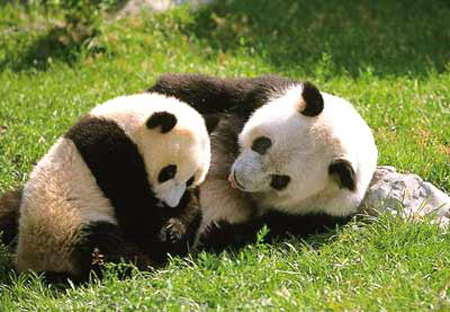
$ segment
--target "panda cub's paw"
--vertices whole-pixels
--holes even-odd
[[[181,220],[174,218],[170,218],[163,228],[161,232],[161,238],[163,241],[175,243],[177,242],[185,236],[186,232],[186,227],[181,221]]]
[[[169,253],[183,254],[187,252],[188,241],[186,225],[179,219],[175,218],[170,218],[167,222],[163,227],[160,233],[160,239],[162,243],[166,246]]]

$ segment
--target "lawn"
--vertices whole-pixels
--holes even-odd
[[[100,22],[98,35],[87,41],[68,40],[57,26],[61,24],[61,14],[34,7],[0,6],[0,193],[24,183],[33,165],[79,116],[98,103],[118,95],[140,92],[152,84],[158,75],[165,72],[200,72],[221,76],[253,76],[274,73],[294,78],[311,80],[323,90],[349,99],[373,129],[379,149],[379,163],[417,174],[449,193],[450,188],[450,3],[445,0],[424,1],[337,1],[275,0],[245,1],[235,0],[193,11],[184,7],[160,14],[148,14],[114,21],[110,19]],[[292,239],[266,244],[262,240],[239,251],[216,254],[201,252],[186,259],[174,258],[167,267],[150,273],[135,272],[130,279],[118,280],[113,266],[104,281],[77,287],[66,287],[46,284],[37,276],[18,276],[12,271],[11,254],[0,244],[0,311],[33,310],[222,310],[238,309],[313,310],[450,310],[450,235],[428,222],[413,224],[386,215],[372,222],[358,220],[324,235],[311,236],[305,240]]]

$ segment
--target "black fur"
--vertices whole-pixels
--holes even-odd
[[[306,104],[305,108],[300,112],[306,116],[313,117],[319,115],[323,110],[324,106],[324,102],[322,96],[320,92],[316,86],[309,82],[304,82],[303,87],[302,96]]]
[[[9,191],[4,194],[0,198],[0,238],[2,242],[6,245],[13,243],[16,236],[18,232],[18,220],[19,216],[20,206],[22,195],[22,188],[20,188],[15,190]]]
[[[74,272],[61,272],[49,271],[41,272],[45,280],[52,283],[66,283],[69,279],[73,282],[78,283],[88,282],[92,271],[97,277],[102,278],[102,270],[106,263],[117,263],[126,258],[126,247],[121,230],[118,226],[108,222],[102,221],[87,223],[79,230],[73,240],[75,242],[71,256]]]
[[[85,225],[76,238],[77,243],[72,254],[73,263],[74,267],[78,269],[80,273],[75,276],[71,276],[71,278],[80,281],[84,281],[88,280],[90,272],[94,271],[99,278],[102,274],[101,270],[106,263],[118,263],[121,259],[125,259],[126,253],[125,242],[122,231],[118,226],[108,222],[99,221]]]
[[[259,137],[252,142],[252,144],[251,149],[256,152],[260,154],[260,155],[264,155],[271,146],[272,145],[272,141],[268,138],[264,136],[260,137]]]
[[[223,114],[212,114],[208,115],[204,115],[205,124],[207,129],[208,134],[211,134],[215,129],[219,122],[222,115]]]
[[[86,225],[72,239],[74,243],[72,257],[73,264],[78,273],[72,274],[65,272],[42,272],[45,279],[50,282],[66,282],[68,278],[76,282],[83,282],[88,280],[90,272],[94,271],[100,278],[103,263],[124,260],[135,264],[139,268],[143,269],[164,264],[168,255],[184,255],[193,244],[201,219],[201,212],[198,203],[198,190],[194,188],[186,191],[177,208],[159,207],[159,201],[152,191],[148,181],[144,163],[137,147],[114,121],[86,115],[66,133],[65,138],[72,140],[91,171],[104,195],[111,200],[119,226],[106,222],[93,222]],[[0,199],[0,229],[3,233],[2,241],[9,244],[17,236],[22,188],[4,194]]]
[[[146,124],[149,129],[153,129],[159,126],[161,126],[161,133],[165,133],[169,132],[174,128],[177,123],[177,117],[172,114],[168,112],[162,111],[164,112],[157,112],[153,114],[148,119]]]
[[[330,175],[336,175],[339,179],[341,189],[342,188],[346,188],[352,191],[356,191],[356,178],[354,170],[350,163],[346,160],[342,159],[338,159],[333,161],[330,165],[328,170]]]
[[[75,244],[71,257],[73,265],[77,272],[71,274],[67,272],[54,272],[50,271],[42,272],[46,281],[50,282],[65,282],[69,279],[77,283],[87,282],[93,272],[97,278],[102,278],[106,263],[118,263],[122,261],[133,264],[138,268],[143,270],[164,265],[168,255],[185,256],[193,244],[201,221],[201,212],[199,208],[197,198],[192,194],[196,191],[192,190],[185,193],[179,206],[175,208],[166,208],[165,222],[157,235],[157,242],[153,245],[159,252],[144,250],[137,244],[127,241],[120,227],[114,224],[103,221],[92,222],[83,226],[74,239]],[[121,278],[130,275],[130,268],[125,267],[119,273]]]
[[[170,219],[177,217],[183,220],[191,221],[190,214],[199,214],[195,199],[187,192],[180,202],[178,208],[159,207],[159,201],[156,197],[148,181],[144,162],[137,147],[119,126],[113,121],[87,116],[79,121],[76,125],[69,130],[65,137],[72,140],[96,179],[97,183],[105,196],[109,198],[115,210],[115,215],[126,242],[135,244],[157,262],[162,262],[166,257],[167,252],[173,249],[173,241],[161,242],[160,233]],[[186,225],[190,232],[196,229],[197,225],[195,221],[193,225]],[[187,240],[183,234],[181,239]]]
[[[239,153],[238,136],[246,122],[254,111],[267,103],[269,99],[282,96],[288,88],[301,83],[277,76],[270,76],[246,79],[225,79],[199,75],[168,74],[161,76],[157,82],[148,91],[173,96],[191,105],[207,118],[211,116],[212,121],[210,124],[212,152],[224,155],[219,166],[213,166],[210,170],[210,175],[216,175],[224,179],[228,176],[231,166]],[[202,236],[201,241],[204,247],[216,249],[245,244],[256,239],[256,234],[263,224],[267,224],[270,231],[270,236],[291,234],[302,236],[317,232],[326,228],[342,220],[326,215],[311,215],[303,216],[291,215],[275,212],[271,212],[261,217],[253,217],[247,222],[240,224],[231,224],[222,220],[218,225],[214,225]],[[305,81],[302,96],[307,104],[301,114],[312,117],[320,114],[324,107],[323,99],[318,89],[311,83]],[[259,151],[263,153],[268,149],[264,148]],[[256,214],[257,206],[252,208]]]
[[[198,188],[193,188],[186,192],[183,196],[178,207],[167,210],[168,219],[161,230],[159,236],[163,248],[168,254],[182,256],[186,255],[193,244],[198,230],[201,224],[202,216],[198,201]]]
[[[255,217],[246,222],[240,223],[232,223],[225,221],[220,221],[211,225],[201,236],[200,241],[201,248],[206,249],[204,250],[219,252],[230,247],[235,249],[239,249],[247,244],[252,243],[256,241],[258,231],[262,228],[264,219]]]
[[[242,223],[230,223],[226,221],[221,221],[211,226],[202,234],[200,242],[203,249],[219,252],[227,248],[239,249],[247,244],[255,242],[259,231],[263,226],[267,226],[269,233],[264,238],[264,242],[270,242],[275,239],[285,238],[289,236],[294,236],[297,238],[305,238],[310,235],[324,233],[334,229],[338,226],[342,226],[350,221],[352,217],[338,217],[322,214],[293,215],[277,211],[271,211],[260,217],[252,217],[249,221]]]
[[[250,218],[248,222],[237,224],[232,224],[226,221],[219,222],[210,226],[206,232],[201,234],[200,243],[203,249],[218,251],[228,247],[241,247],[248,243],[253,242],[256,238],[256,234],[262,225],[262,219],[254,217],[257,212],[256,206],[252,206],[249,212]],[[234,161],[239,155],[238,135],[242,130],[246,119],[228,114],[223,114],[217,126],[211,136],[211,145],[212,153],[222,155],[220,158],[220,165],[212,167],[208,174],[215,177],[226,180],[230,172],[231,167]],[[247,193],[242,193],[241,196],[247,196],[246,200],[252,201],[251,196]]]
[[[274,76],[266,76],[255,78],[218,78],[204,75],[194,74],[166,74],[161,76],[155,84],[146,91],[153,92],[175,97],[187,103],[204,115],[208,115],[220,113],[232,113],[244,118],[248,119],[252,112],[266,103],[269,98],[279,96],[289,87],[297,84],[296,82],[285,78]]]
[[[295,215],[277,211],[271,211],[263,216],[263,223],[267,225],[270,232],[268,238],[270,239],[281,236],[289,235],[293,235],[299,238],[304,238],[312,234],[316,234],[326,232],[334,228],[338,225],[346,224],[351,218],[351,216],[343,217],[337,217],[321,213],[315,214],[310,213],[305,215]]]
[[[105,196],[110,199],[120,226],[125,236],[134,242],[142,244],[142,247],[149,248],[154,244],[157,234],[163,223],[162,209],[157,206],[158,200],[155,196],[148,181],[145,165],[137,147],[115,121],[88,116],[83,118],[68,131],[66,138],[71,139],[74,143],[84,160],[96,179],[98,185]]]
[[[221,167],[227,167],[227,175],[230,173],[231,166],[236,158],[238,157],[239,153],[238,135],[242,130],[245,123],[245,120],[242,118],[227,114],[222,114],[220,121],[217,125],[214,131],[210,136],[211,146],[212,153],[216,153],[220,155],[225,155],[229,157],[229,161],[225,165],[222,163]]]
[[[289,183],[290,183],[291,179],[289,176],[285,175],[281,175],[273,174],[271,177],[271,181],[270,186],[275,189],[279,191],[280,191],[286,188]]]
[[[177,172],[177,166],[172,164],[167,166],[162,169],[161,170],[158,176],[158,181],[159,183],[163,183],[175,177]]]

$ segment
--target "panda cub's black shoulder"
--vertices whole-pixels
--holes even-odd
[[[130,239],[136,242],[155,235],[160,223],[163,219],[162,209],[146,209],[146,207],[157,207],[159,201],[155,196],[149,183],[143,158],[140,154],[138,146],[129,138],[125,132],[115,121],[87,115],[68,131],[65,137],[73,142],[84,161],[96,179],[97,184],[104,194],[111,202],[122,231]]]
[[[67,276],[77,281],[86,280],[92,270],[96,271],[101,269],[103,262],[117,262],[122,260],[139,261],[143,266],[164,264],[169,254],[176,255],[185,254],[193,243],[202,217],[195,189],[204,178],[209,166],[210,151],[209,140],[203,118],[194,109],[175,99],[155,94],[142,94],[116,98],[94,108],[89,114],[82,118],[60,138],[34,168],[23,190],[23,195],[17,193],[15,199],[19,200],[20,219],[18,220],[17,269],[21,272],[29,271],[44,272],[50,277],[58,278]],[[168,179],[161,181],[158,177],[167,166],[177,168]]]

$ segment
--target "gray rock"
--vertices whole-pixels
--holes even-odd
[[[372,215],[376,215],[383,212],[388,212],[402,217],[406,219],[415,221],[422,220],[424,216],[431,215],[435,218],[436,222],[442,226],[447,226],[450,222],[450,197],[430,183],[424,181],[418,176],[414,174],[406,174],[398,173],[394,167],[386,166],[381,166],[377,168],[365,197],[361,205],[362,210]]]
[[[138,12],[142,10],[148,10],[148,9],[159,12],[165,11],[178,5],[189,4],[196,8],[200,5],[205,4],[212,2],[212,0],[129,0],[126,4],[122,10],[122,15],[126,15],[131,14]]]

